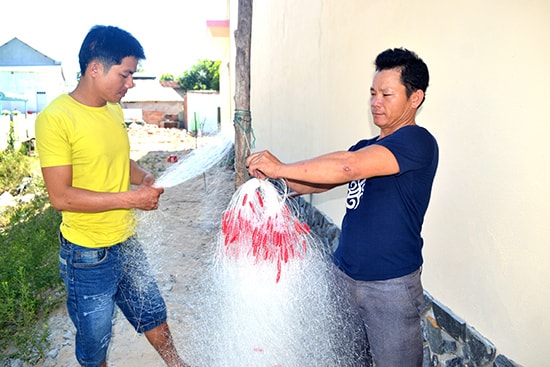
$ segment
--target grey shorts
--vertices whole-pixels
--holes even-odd
[[[423,343],[421,329],[421,315],[424,305],[423,288],[421,282],[421,268],[410,274],[397,278],[379,281],[359,281],[353,279],[335,267],[339,275],[350,292],[351,301],[356,307],[364,323],[372,356],[376,367],[422,367]]]

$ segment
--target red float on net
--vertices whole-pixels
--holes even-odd
[[[225,255],[232,258],[252,257],[255,263],[266,262],[274,263],[276,270],[276,283],[281,279],[282,265],[293,259],[302,259],[307,249],[307,238],[310,234],[310,229],[306,223],[300,221],[290,210],[285,200],[278,195],[273,194],[273,188],[266,189],[265,185],[273,185],[267,180],[251,179],[240,187],[237,195],[223,215],[222,222],[222,233],[224,237]]]

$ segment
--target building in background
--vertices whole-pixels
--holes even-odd
[[[184,103],[184,99],[174,88],[162,86],[159,81],[154,77],[140,75],[137,73],[133,77],[135,86],[128,90],[126,94],[121,101],[126,123],[132,122],[153,124],[162,127],[181,127],[182,123],[182,114]]]
[[[66,91],[65,79],[61,63],[45,55],[17,38],[14,38],[0,47],[0,97],[1,110],[17,110],[23,113],[38,113],[50,102],[56,97]]]

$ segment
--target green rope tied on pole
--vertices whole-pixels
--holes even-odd
[[[235,110],[234,117],[234,123],[243,133],[246,139],[247,146],[244,148],[253,149],[255,146],[255,140],[256,140],[252,126],[251,112],[248,110]],[[252,138],[252,142],[248,141],[249,134]]]
[[[255,139],[251,121],[251,112],[248,110],[235,110],[234,117],[234,125],[236,130],[235,149],[236,166],[235,167],[237,175],[237,183],[242,183],[248,179],[248,174],[246,166],[246,159],[251,150],[254,148],[255,143]]]

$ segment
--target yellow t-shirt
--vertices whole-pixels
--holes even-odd
[[[123,192],[130,190],[130,151],[129,140],[121,107],[117,104],[108,104],[102,107],[89,107],[78,102],[68,95],[64,94],[56,98],[37,116],[35,129],[36,139],[36,146],[41,167],[72,165],[72,186],[98,192]],[[122,242],[135,233],[136,218],[134,210],[119,209],[95,213],[86,213],[67,211],[62,211],[62,221],[60,229],[64,237],[75,244],[86,247],[106,247]]]

